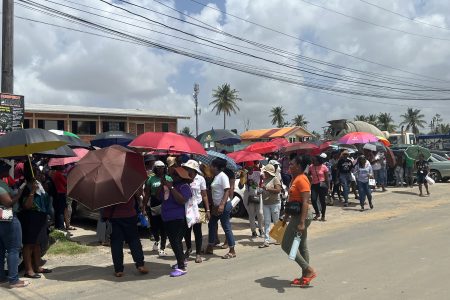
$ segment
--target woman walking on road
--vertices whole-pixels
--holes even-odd
[[[309,251],[307,245],[307,229],[311,223],[312,216],[309,211],[310,196],[311,192],[310,187],[310,183],[304,172],[309,163],[303,157],[298,156],[290,161],[290,170],[293,180],[289,189],[289,198],[286,207],[286,213],[284,219],[285,224],[290,216],[289,224],[286,229],[282,243],[282,250],[289,255],[294,238],[301,233],[301,241],[295,259],[296,263],[301,267],[302,271],[301,278],[294,279],[291,283],[292,286],[307,287],[313,279],[317,277],[315,270],[309,265]]]
[[[430,170],[428,162],[424,160],[424,155],[420,153],[419,158],[420,159],[416,162],[417,176],[417,182],[419,186],[419,196],[424,198],[422,185],[424,185],[428,196],[430,195],[428,184],[426,177],[429,174]]]
[[[355,175],[357,180],[359,193],[359,198],[361,207],[361,211],[364,211],[365,198],[367,197],[369,204],[370,208],[373,209],[371,190],[369,186],[369,179],[373,178],[374,176],[371,164],[367,161],[366,157],[362,155],[358,158],[358,162],[355,168]]]
[[[320,156],[314,156],[313,159],[313,164],[311,164],[309,168],[309,172],[311,180],[311,199],[313,207],[315,211],[315,215],[314,220],[318,220],[321,216],[321,221],[326,221],[325,217],[326,209],[326,196],[327,196],[330,184],[329,181],[329,171],[327,167],[323,163],[323,158]],[[320,208],[318,207],[320,203]]]

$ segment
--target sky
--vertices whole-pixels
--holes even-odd
[[[353,119],[355,115],[390,112],[397,123],[401,121],[400,115],[409,107],[421,109],[429,122],[436,113],[441,114],[446,122],[450,122],[450,105],[444,101],[403,101],[334,94],[263,78],[156,49],[15,18],[15,93],[25,95],[26,103],[36,103],[146,109],[161,113],[186,115],[192,119],[180,121],[179,127],[188,126],[195,130],[194,106],[192,94],[194,82],[200,85],[199,102],[201,113],[199,120],[200,131],[223,127],[223,119],[211,110],[212,90],[227,82],[240,93],[239,112],[227,119],[227,128],[242,132],[247,126],[251,129],[271,128],[270,109],[275,106],[283,106],[287,114],[286,120],[290,121],[296,114],[303,114],[310,123],[309,129],[321,132],[327,121],[335,119]],[[368,60],[411,72],[441,79],[448,82],[414,81],[429,85],[438,84],[440,88],[450,86],[450,28],[450,11],[450,0],[417,1],[407,0],[366,0],[432,26],[427,26],[387,12],[357,0],[230,0],[198,1],[225,12],[283,33],[278,33],[200,5],[190,0],[128,0],[152,11],[136,7],[118,0],[107,1],[141,16],[133,15],[96,0],[55,0],[51,2],[44,0],[35,1],[90,20],[175,46],[261,67],[281,69],[267,62],[177,39],[168,35],[189,37],[148,22],[142,16],[190,33],[237,45],[233,46],[252,54],[274,58],[249,45],[174,19],[173,17],[213,27],[231,34],[298,54],[351,68],[391,76],[415,77],[408,74],[366,62]],[[15,15],[66,27],[98,33],[94,30],[21,7],[16,5]],[[367,21],[414,34],[409,34],[369,25],[306,3],[311,2]],[[365,59],[359,60],[303,42],[298,38]],[[67,5],[96,14],[92,15],[71,9]],[[304,74],[296,74],[301,78],[305,79]],[[432,39],[416,35],[436,37]],[[284,58],[275,58],[285,63]],[[180,10],[181,14],[169,8]]]

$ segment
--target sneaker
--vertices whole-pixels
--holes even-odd
[[[160,249],[159,252],[159,257],[166,257],[167,255],[164,249]]]
[[[261,230],[259,230],[259,237],[262,238],[264,237],[264,232]]]
[[[350,205],[348,203],[344,203],[344,207],[348,207]]]
[[[171,268],[173,270],[180,268],[178,266],[178,264],[174,264],[176,265],[172,265]],[[184,266],[187,267],[188,262],[186,259],[184,262]]]
[[[155,242],[153,246],[153,250],[152,248],[153,251],[158,251],[159,249],[159,242]]]
[[[259,236],[257,234],[255,230],[253,233],[252,231],[252,237],[255,238]]]
[[[170,277],[179,277],[187,274],[187,271],[185,270],[180,269],[176,269],[174,270],[170,273]]]

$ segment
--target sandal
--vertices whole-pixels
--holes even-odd
[[[41,275],[35,273],[34,275],[31,275],[27,273],[25,273],[24,276],[26,278],[34,279],[38,279],[41,278]]]
[[[47,274],[52,273],[52,270],[44,268],[41,269],[34,273]]]
[[[320,217],[320,215],[316,214],[314,218],[312,219],[315,221],[317,221]]]
[[[222,259],[231,259],[236,257],[236,254],[232,253],[228,252],[230,253],[225,254],[227,255],[222,256]]]
[[[197,255],[195,261],[195,263],[202,263],[202,259],[200,255]]]
[[[290,285],[295,287],[299,287],[302,286],[303,282],[301,278],[296,278],[292,281],[291,281]]]
[[[140,266],[142,267],[138,267],[137,270],[138,270],[140,274],[148,274],[149,272],[150,271],[146,268],[144,267],[146,266]]]
[[[65,230],[71,230],[69,231],[78,230],[74,227],[70,226],[65,228],[67,229]]]
[[[312,280],[317,277],[317,273],[315,273],[309,277],[307,277],[303,276],[302,279],[302,286],[300,287],[305,287],[309,286]]]
[[[124,276],[124,272],[115,272],[115,277],[118,277],[119,278]]]

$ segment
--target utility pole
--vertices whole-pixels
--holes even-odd
[[[196,120],[196,137],[197,137],[199,133],[198,132],[198,117],[201,113],[201,112],[198,107],[198,100],[199,88],[199,84],[195,83],[194,86],[194,91],[193,96],[195,104],[195,108],[194,111]]]
[[[14,91],[14,75],[13,71],[14,41],[14,0],[3,0],[3,6],[2,29],[2,74],[1,91],[4,93],[8,93],[12,94]]]

